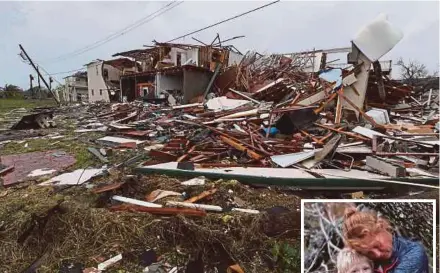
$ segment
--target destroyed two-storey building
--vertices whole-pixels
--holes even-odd
[[[121,75],[120,86],[122,97],[130,101],[139,98],[152,99],[150,100],[163,99],[172,95],[173,100],[179,103],[188,103],[195,98],[203,94],[207,89],[213,74],[223,71],[226,67],[239,63],[243,57],[241,53],[228,47],[181,44],[161,43],[155,42],[154,46],[144,49],[140,49],[117,53],[112,56],[129,57],[139,64],[137,71],[133,73],[132,72]]]

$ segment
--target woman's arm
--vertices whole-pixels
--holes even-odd
[[[427,255],[423,246],[419,243],[414,243],[408,251],[404,255],[400,257],[400,260],[397,265],[392,272],[395,273],[429,273],[428,259]]]

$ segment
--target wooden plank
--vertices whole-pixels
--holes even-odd
[[[196,202],[213,194],[218,190],[214,188],[215,189],[213,189],[206,191],[205,191],[198,195],[190,198],[184,201],[184,202],[188,203],[192,203]]]
[[[263,156],[262,156],[240,144],[234,141],[233,140],[223,136],[220,136],[220,139],[225,143],[240,151],[245,152],[246,152],[248,156],[256,160],[259,160],[263,158]]]
[[[121,183],[116,183],[100,187],[92,190],[93,193],[97,194],[101,193],[118,189],[122,187],[125,183],[126,182],[119,182]]]

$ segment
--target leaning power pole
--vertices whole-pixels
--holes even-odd
[[[32,66],[36,71],[39,77],[42,80],[46,87],[52,95],[55,101],[57,102],[58,106],[60,106],[60,102],[59,101],[54,94],[51,89],[49,85],[41,74],[39,70],[33,62],[27,53],[24,49],[20,43],[19,46],[19,47],[26,57],[28,61],[29,61]]]

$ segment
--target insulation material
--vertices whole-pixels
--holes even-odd
[[[353,41],[354,44],[368,57],[370,61],[374,62],[387,53],[403,38],[403,33],[397,28],[392,25],[387,19],[387,14],[380,14],[376,19],[366,26],[361,29],[358,33]]]

